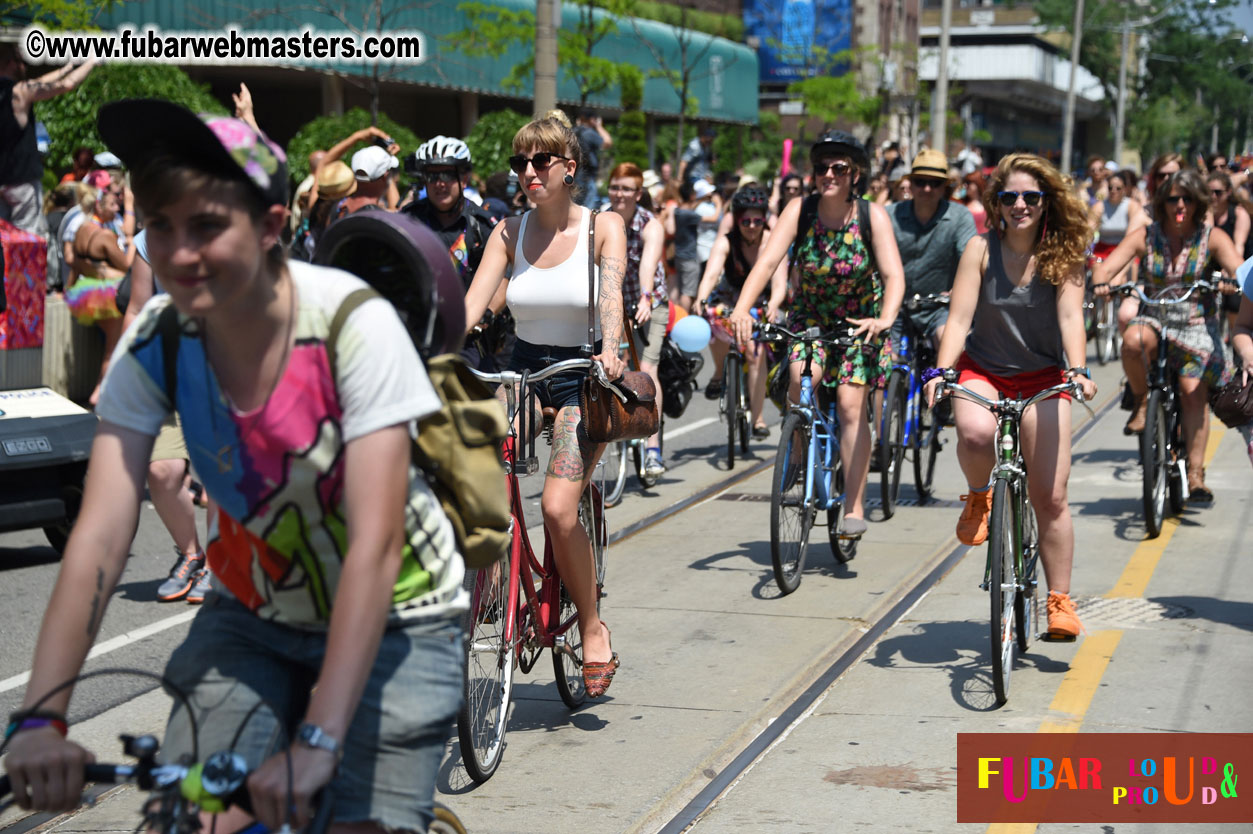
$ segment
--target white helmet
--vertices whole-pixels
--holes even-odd
[[[433,138],[421,145],[414,155],[414,167],[419,170],[428,165],[445,165],[454,166],[460,169],[468,170],[472,164],[471,153],[465,142],[457,138],[440,135]]]

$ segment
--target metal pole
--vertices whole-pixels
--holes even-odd
[[[1072,169],[1072,156],[1075,115],[1075,89],[1082,33],[1084,0],[1077,0],[1072,38],[1070,74],[1065,114],[1061,164],[1062,173],[1069,173]]]
[[[1220,151],[1218,144],[1219,140],[1219,126],[1218,122],[1219,116],[1218,107],[1216,103],[1213,108],[1213,122],[1211,136],[1211,141],[1210,145],[1212,152],[1219,153]]]
[[[557,106],[557,41],[554,23],[554,3],[550,0],[541,0],[536,5],[536,18],[534,76],[534,114],[537,118]]]
[[[948,62],[952,13],[952,0],[942,0],[939,62],[937,69],[937,76],[932,105],[931,130],[931,147],[947,154],[946,125],[948,106]]]
[[[1131,36],[1129,21],[1125,17],[1122,28],[1121,51],[1120,58],[1114,154],[1115,160],[1121,167],[1125,132],[1125,118],[1127,74]]]

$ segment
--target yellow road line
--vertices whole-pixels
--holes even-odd
[[[1039,733],[1078,733],[1123,632],[1119,630],[1101,630],[1087,637],[1079,646],[1049,708],[1050,715],[1040,724]],[[1117,583],[1105,597],[1142,597],[1166,547],[1179,525],[1179,518],[1165,519],[1161,535],[1156,539],[1146,540],[1137,546]],[[988,826],[986,834],[1035,834],[1039,825],[1032,823],[996,823]],[[1212,461],[1226,433],[1225,427],[1215,422],[1211,426],[1205,457],[1206,467]]]

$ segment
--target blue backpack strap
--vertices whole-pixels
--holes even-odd
[[[160,339],[163,361],[164,389],[172,410],[176,408],[177,378],[177,365],[181,334],[177,308],[170,302],[161,312],[158,317],[157,330]]]

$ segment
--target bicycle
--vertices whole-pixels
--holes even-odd
[[[1187,450],[1182,431],[1182,409],[1178,372],[1169,361],[1165,335],[1169,328],[1186,325],[1192,313],[1186,306],[1194,292],[1217,293],[1218,285],[1199,281],[1184,287],[1177,285],[1164,288],[1151,298],[1137,286],[1128,284],[1111,287],[1111,295],[1136,295],[1142,307],[1162,309],[1160,337],[1155,359],[1148,363],[1146,422],[1140,437],[1140,452],[1143,480],[1142,501],[1148,538],[1157,538],[1162,530],[1167,502],[1173,515],[1181,513],[1189,496],[1186,469]]]
[[[631,461],[640,484],[646,489],[650,489],[658,483],[660,477],[646,473],[648,438],[637,438],[627,441],[619,441],[607,444],[603,457],[606,475],[604,504],[607,509],[619,504],[625,491],[628,456]],[[628,367],[633,370],[642,370],[634,346],[624,342],[624,348],[628,346],[631,360]],[[664,456],[664,430],[665,414],[659,413],[658,448]]]
[[[1025,462],[1022,455],[1019,431],[1021,418],[1026,409],[1043,400],[1068,392],[1083,404],[1081,388],[1074,381],[1052,386],[1024,400],[1020,397],[992,400],[958,383],[956,372],[948,370],[936,390],[936,402],[944,395],[957,395],[988,408],[997,418],[998,458],[992,473],[994,493],[989,522],[987,560],[980,588],[989,591],[993,690],[999,706],[1007,702],[1015,652],[1025,652],[1034,633],[1045,639],[1038,631],[1039,608],[1037,571],[1040,553],[1038,531],[1028,492]]]
[[[737,341],[731,336],[722,369],[723,392],[719,400],[719,413],[727,428],[727,460],[728,470],[734,469],[735,451],[737,443],[742,457],[748,454],[751,433],[749,399],[745,366],[746,358]],[[706,315],[712,326],[719,328],[725,333],[730,333],[723,323],[725,319],[714,311],[712,306],[706,303]],[[752,309],[753,318],[762,319],[767,311],[763,305]]]
[[[906,450],[911,453],[919,502],[923,503],[931,497],[936,458],[943,444],[939,437],[943,424],[926,405],[921,382],[921,372],[934,364],[935,349],[925,335],[918,332],[909,316],[901,315],[904,333],[884,396],[878,448],[882,506],[885,520],[894,516]],[[946,306],[950,298],[943,294],[915,295],[905,300],[905,311],[912,312]]]
[[[777,325],[763,324],[753,338],[763,341],[785,341],[806,346],[799,403],[790,406],[784,419],[773,473],[771,497],[771,556],[776,583],[785,596],[799,587],[807,549],[809,532],[819,510],[826,510],[829,542],[836,561],[844,564],[856,556],[857,538],[843,536],[845,488],[839,445],[839,424],[834,396],[824,397],[825,403],[816,403],[811,376],[813,347],[822,344],[838,350],[845,350],[858,344],[851,337],[856,329],[848,328],[845,336],[822,334],[819,327],[811,327],[799,334]],[[877,345],[861,345],[865,351],[878,350]]]
[[[518,477],[534,474],[539,467],[535,451],[535,383],[565,372],[591,369],[601,384],[616,391],[599,364],[589,359],[572,359],[556,363],[538,372],[473,373],[485,382],[503,384],[511,429],[502,449],[511,507],[513,535],[507,562],[466,574],[466,587],[472,592],[467,629],[466,699],[458,717],[458,734],[462,759],[471,778],[480,785],[496,772],[503,752],[515,665],[525,674],[530,672],[545,649],[550,649],[559,695],[571,710],[582,705],[586,697],[582,673],[582,644],[575,607],[557,571],[551,539],[547,534],[542,563],[536,556],[528,535]],[[602,593],[607,532],[604,521],[603,486],[591,483],[580,499],[578,518],[592,544],[598,599]],[[543,433],[551,445],[555,410],[547,407],[543,414]],[[542,582],[537,591],[535,576]]]
[[[1084,318],[1085,332],[1089,341],[1094,344],[1096,357],[1099,364],[1103,366],[1120,355],[1121,339],[1117,324],[1117,306],[1110,297],[1095,294],[1092,279],[1092,267],[1096,264],[1101,263],[1104,259],[1093,257],[1085,274],[1087,278],[1084,303]]]

